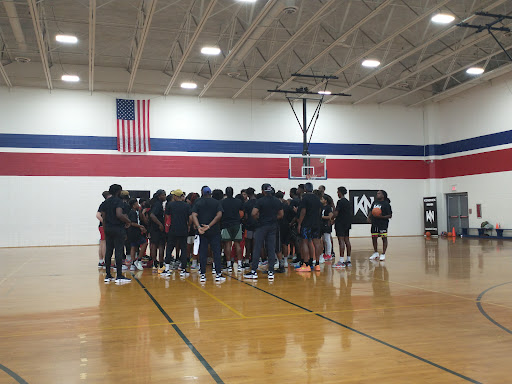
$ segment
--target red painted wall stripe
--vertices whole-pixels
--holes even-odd
[[[194,177],[217,178],[288,178],[288,158],[226,157],[176,156],[158,156],[134,155],[31,153],[0,152],[1,175],[27,176],[96,176],[129,177]],[[328,159],[327,164],[328,177],[338,179],[348,178],[353,179],[417,179],[440,178],[506,171],[512,170],[512,149],[501,150],[439,160],[429,164],[421,160],[371,160],[349,159]]]

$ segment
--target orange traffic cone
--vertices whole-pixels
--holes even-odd
[[[496,227],[494,228],[499,229],[500,227],[499,223],[496,223]]]
[[[452,228],[452,237],[455,238],[456,236],[455,228],[453,226]]]

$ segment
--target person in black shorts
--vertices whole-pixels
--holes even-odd
[[[293,208],[289,205],[288,201],[284,199],[284,192],[278,191],[275,196],[280,200],[282,205],[283,211],[283,217],[278,220],[279,231],[280,235],[280,245],[279,245],[282,257],[280,261],[279,271],[284,273],[284,268],[288,267],[289,246],[290,242],[290,236],[291,232],[290,228],[290,224],[293,219],[295,215]]]
[[[304,192],[299,208],[300,215],[298,221],[298,231],[301,237],[301,248],[303,261],[303,265],[295,271],[300,272],[309,272],[312,270],[313,262],[313,258],[317,256],[317,265],[314,267],[315,271],[320,271],[320,267],[318,263],[321,250],[321,233],[321,212],[322,206],[319,197],[313,193],[313,185],[309,182],[304,185]]]
[[[174,248],[180,246],[180,252],[181,266],[180,277],[184,278],[188,276],[189,274],[186,269],[188,264],[187,241],[188,234],[191,222],[191,206],[184,201],[184,195],[182,190],[178,189],[171,192],[174,201],[167,203],[165,210],[166,215],[169,215],[171,222],[168,234],[165,264],[165,271],[160,275],[163,277],[170,277],[172,273],[171,266],[171,255]]]
[[[100,208],[98,208],[96,215],[96,217],[99,221],[98,229],[100,233],[100,242],[98,254],[99,254],[99,259],[98,268],[100,269],[104,269],[105,267],[105,254],[106,246],[104,230],[103,225],[103,219],[101,215]],[[107,199],[112,196],[111,195],[108,191],[104,191],[102,195],[105,201]]]
[[[122,264],[124,243],[126,236],[126,232],[125,228],[131,224],[130,219],[123,212],[123,201],[119,198],[122,188],[119,184],[114,184],[109,187],[109,192],[112,196],[104,201],[100,207],[100,211],[102,216],[106,240],[106,248],[105,259],[106,273],[105,282],[107,283],[113,280],[110,270],[111,258],[115,249],[115,255],[117,275],[115,280],[116,284],[122,284],[127,282],[131,282],[131,279],[127,278],[122,275]]]
[[[192,209],[192,219],[194,224],[198,231],[200,239],[199,249],[200,263],[200,283],[206,282],[206,269],[208,254],[208,246],[210,246],[213,254],[216,275],[215,282],[221,282],[227,279],[222,276],[221,251],[221,239],[220,222],[222,215],[222,206],[219,201],[212,198],[212,190],[207,186],[202,187],[202,197],[197,200]]]
[[[335,219],[335,229],[338,240],[340,252],[340,258],[337,263],[333,264],[333,268],[343,268],[351,266],[351,246],[349,234],[351,228],[352,220],[351,206],[349,201],[346,199],[347,189],[342,186],[338,188],[338,195],[339,199],[335,208],[333,216]],[[344,258],[345,248],[347,253],[347,259],[345,263]]]
[[[256,228],[256,220],[252,216],[252,211],[255,206],[256,202],[255,189],[250,187],[246,189],[246,191],[248,198],[244,205],[244,224],[246,231],[246,241],[245,239],[246,254],[245,259],[248,261],[252,260],[253,252],[254,240],[254,232]]]
[[[254,219],[257,220],[257,226],[254,235],[254,249],[251,264],[251,272],[244,275],[244,278],[257,280],[257,271],[262,248],[266,245],[268,265],[268,280],[274,280],[274,266],[276,255],[275,249],[276,237],[277,221],[283,217],[283,211],[281,202],[276,197],[272,196],[272,188],[270,184],[266,183],[262,185],[262,191],[263,197],[257,200],[251,214]]]
[[[144,254],[147,246],[147,241],[144,235],[146,232],[146,228],[139,223],[139,213],[140,207],[136,198],[134,198],[129,200],[128,205],[130,206],[130,210],[128,216],[131,222],[129,227],[127,230],[127,237],[131,247],[130,252],[131,263],[130,270],[135,271],[134,269],[143,270],[141,255]],[[140,248],[139,258],[136,260],[136,253]]]
[[[321,212],[322,220],[322,240],[324,247],[323,257],[320,257],[320,263],[331,260],[332,250],[332,243],[331,239],[333,210],[332,209],[332,200],[330,196],[324,193],[320,198],[322,205],[322,214]]]
[[[243,202],[238,198],[233,197],[234,192],[232,187],[227,187],[225,191],[226,195],[225,199],[221,200],[223,211],[221,222],[221,237],[224,244],[224,253],[226,258],[228,274],[232,272],[232,262],[231,258],[232,242],[234,242],[236,253],[238,266],[240,266],[242,262],[242,254],[240,244],[242,240],[242,229],[240,212],[243,212]]]
[[[368,221],[371,225],[372,242],[374,250],[374,255],[373,253],[369,260],[376,260],[385,261],[386,256],[385,255],[388,245],[387,233],[389,221],[392,217],[392,210],[388,196],[386,191],[382,190],[378,190],[376,197],[376,200],[372,203],[368,217]],[[380,236],[382,238],[383,248],[383,252],[379,257],[377,240]],[[372,212],[374,208],[380,208],[381,212],[381,216],[374,216]]]
[[[161,272],[163,272],[165,242],[166,242],[164,223],[164,214],[163,203],[166,199],[166,192],[160,188],[153,196],[151,200],[151,210],[149,215],[150,221],[150,254],[153,261],[153,272],[157,272],[158,268],[160,264]],[[157,251],[159,256],[158,260],[159,264],[157,262]]]

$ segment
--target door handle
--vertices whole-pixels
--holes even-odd
[[[460,218],[468,218],[468,216],[460,216]]]
[[[459,216],[450,216],[450,218],[459,218]]]

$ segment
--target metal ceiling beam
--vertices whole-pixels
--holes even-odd
[[[164,90],[164,95],[168,95],[170,92],[176,80],[191,52],[194,45],[206,23],[216,4],[218,0],[211,0],[206,9],[201,19],[198,24],[196,29],[185,50],[182,56],[180,61],[176,67],[169,83],[165,91]]]
[[[43,69],[49,91],[53,89],[53,87],[47,54],[48,48],[45,42],[45,35],[44,35],[40,17],[40,7],[43,7],[41,2],[37,3],[36,0],[27,0],[33,24],[37,42],[43,68]]]
[[[133,58],[131,67],[129,83],[128,84],[127,93],[130,94],[133,88],[134,83],[139,64],[141,59],[146,39],[148,35],[152,19],[155,12],[156,6],[158,0],[147,0],[142,2],[139,12],[139,17],[138,24],[142,22],[142,26],[141,31],[137,40],[137,33],[134,39],[136,42],[136,52]]]
[[[259,25],[265,18],[276,2],[276,0],[269,0],[265,5],[256,18],[250,26],[245,32],[228,54],[222,63],[217,70],[206,84],[198,96],[200,97],[204,96],[207,91],[233,58],[234,58],[249,38]]]
[[[506,64],[493,70],[466,82],[451,88],[443,92],[437,94],[413,104],[407,106],[412,107],[420,105],[428,101],[433,100],[437,102],[447,97],[452,96],[466,89],[472,88],[478,82],[482,82],[488,78],[494,78],[502,75],[512,70],[512,64]],[[500,50],[497,54],[502,53]],[[512,48],[511,46],[508,49]]]
[[[379,94],[385,90],[396,85],[397,84],[403,82],[408,78],[439,62],[456,53],[489,37],[489,35],[485,35],[482,37],[478,38],[474,35],[470,38],[474,39],[471,44],[467,44],[463,47],[451,52],[436,59],[430,60],[427,66],[422,66],[416,70],[408,74],[404,77],[402,77],[378,90],[377,91],[358,100],[354,104],[358,104]],[[455,31],[458,27],[454,25],[420,45],[403,55],[389,63],[387,65],[363,79],[365,81],[360,81],[358,85],[376,75],[388,67],[397,63],[420,50],[425,49],[432,43]],[[507,0],[499,0],[483,9],[486,10],[490,10],[504,3]],[[467,22],[477,17],[476,15],[471,15],[463,21]],[[330,102],[331,100],[326,101]]]
[[[297,38],[313,25],[317,22],[317,21],[325,12],[329,8],[335,3],[335,0],[330,0],[324,4],[309,20],[305,22],[303,26],[286,41],[274,54],[271,58],[264,63],[260,68],[235,94],[232,98],[235,99],[255,80],[287,49],[288,49]]]
[[[8,88],[12,88],[12,84],[5,70],[3,65],[2,64],[0,60],[0,73],[2,76],[4,80],[4,81]]]
[[[426,11],[404,26],[393,33],[385,39],[380,42],[376,44],[371,48],[362,54],[348,62],[348,63],[334,73],[334,75],[339,75],[345,71],[353,65],[360,62],[369,55],[378,49],[384,46],[402,33],[406,31],[415,25],[426,17],[430,15],[438,9],[446,4],[452,0],[444,0],[442,1]],[[313,88],[314,91],[326,84],[322,82]],[[373,77],[375,72],[372,72],[372,77]],[[331,100],[325,101],[327,102]]]
[[[444,75],[420,86],[403,94],[397,96],[387,100],[380,104],[385,104],[389,103],[406,96],[410,95],[439,81],[445,78],[448,78],[460,71],[471,67],[477,64],[483,60],[489,59],[502,53],[501,49],[486,56],[479,58],[472,62],[447,73]],[[504,48],[508,50],[512,49],[512,44]],[[463,83],[466,84],[467,82]]]
[[[96,0],[90,0],[89,3],[89,54],[88,52],[89,58],[89,91],[93,93],[94,87],[94,72],[95,50],[95,41],[96,19]]]
[[[304,73],[307,69],[313,65],[333,49],[340,46],[338,45],[345,41],[351,34],[355,32],[363,25],[377,15],[394,0],[386,0],[375,9],[335,40],[327,47],[302,67],[295,73]],[[285,88],[297,78],[293,76],[286,81],[284,83],[277,87],[277,91]],[[266,96],[264,100],[268,100],[275,93],[271,93]]]

